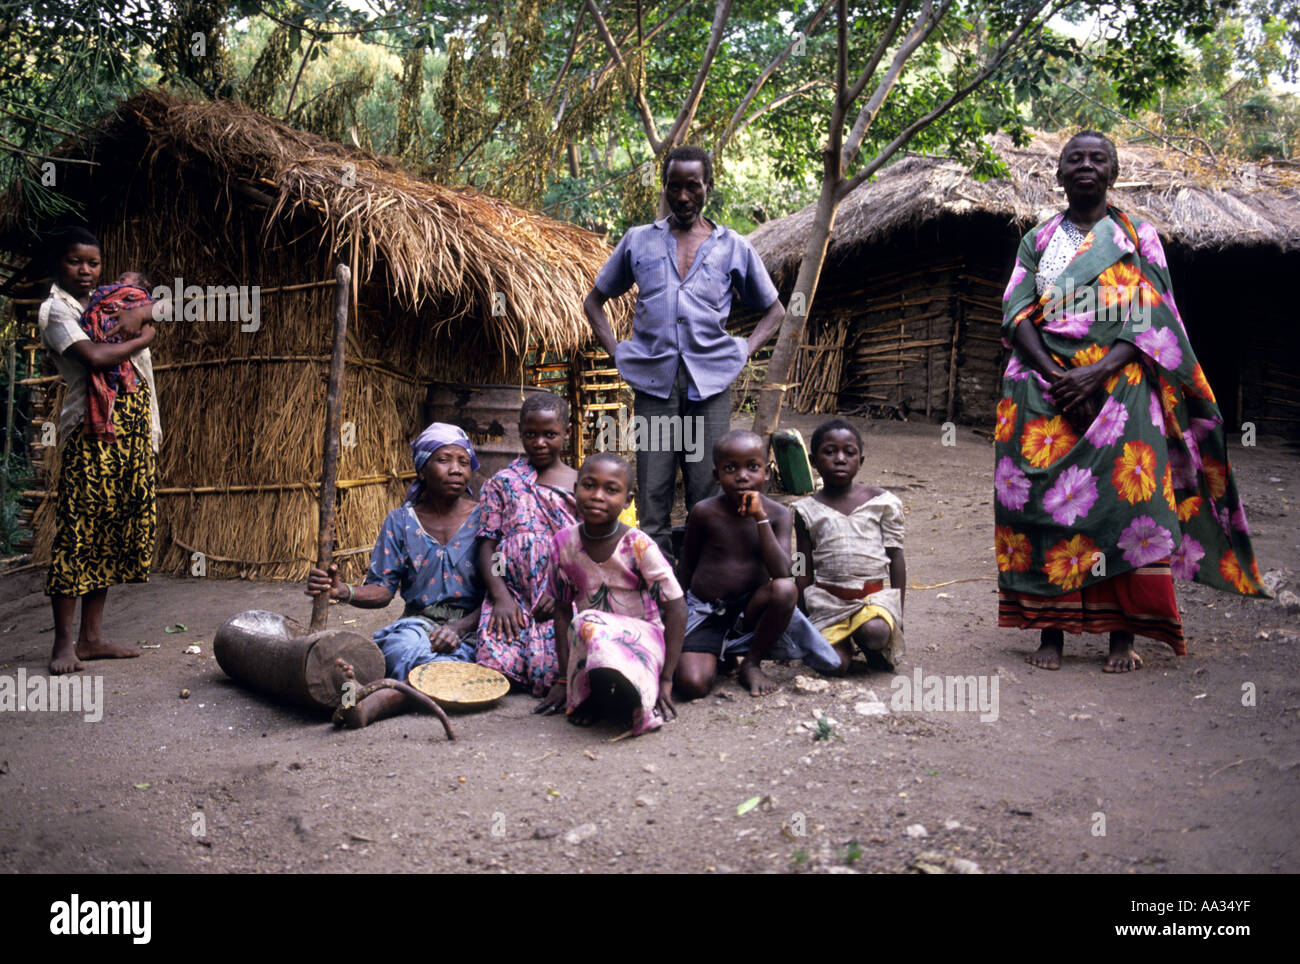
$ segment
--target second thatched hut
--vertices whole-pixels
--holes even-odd
[[[1022,149],[999,135],[994,146],[1010,169],[1010,178],[977,181],[955,160],[907,156],[852,193],[841,206],[800,354],[796,359],[790,402],[797,411],[865,411],[991,423],[1007,353],[1000,340],[1001,298],[1022,232],[1066,206],[1055,180],[1057,157],[1067,135],[1040,135]],[[1295,313],[1278,280],[1300,275],[1300,176],[1279,166],[1221,163],[1172,150],[1121,144],[1119,177],[1110,202],[1157,227],[1165,246],[1180,310],[1230,426],[1253,420],[1261,433],[1300,437],[1300,374],[1288,359],[1300,358],[1300,331],[1294,324]],[[792,287],[813,218],[813,207],[765,224],[749,237],[785,294]]]

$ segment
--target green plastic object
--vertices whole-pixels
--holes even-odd
[[[772,445],[779,481],[783,490],[787,493],[797,495],[808,495],[815,491],[813,472],[802,435],[797,429],[781,429],[772,434]]]

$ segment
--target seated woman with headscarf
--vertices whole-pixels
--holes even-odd
[[[1004,298],[1003,339],[1014,350],[1006,369],[995,429],[995,545],[999,576],[999,626],[1041,630],[1040,647],[1026,661],[1045,669],[1059,669],[1065,633],[1110,633],[1106,672],[1126,672],[1143,666],[1134,646],[1135,633],[1167,643],[1180,656],[1186,649],[1173,583],[1174,576],[1247,596],[1264,596],[1243,507],[1228,460],[1224,421],[1186,333],[1171,287],[1167,264],[1156,229],[1105,203],[1119,169],[1115,144],[1095,131],[1072,136],[1061,151],[1057,175],[1070,206],[1025,235]]]
[[[404,504],[388,513],[371,554],[371,566],[362,585],[341,584],[335,564],[327,572],[314,567],[309,574],[307,594],[316,595],[327,591],[332,599],[362,608],[384,608],[399,593],[406,603],[402,618],[375,632],[374,640],[384,654],[387,676],[404,684],[413,669],[426,663],[445,660],[473,662],[484,589],[476,568],[476,549],[479,520],[478,503],[468,497],[468,480],[479,465],[472,443],[461,429],[449,424],[433,423],[410,445],[417,474]],[[344,721],[350,726],[361,726],[405,710],[411,704],[427,705],[425,698],[404,686],[380,689],[349,709]]]

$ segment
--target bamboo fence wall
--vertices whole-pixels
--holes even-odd
[[[955,420],[977,424],[992,420],[1007,354],[1000,341],[1000,298],[1016,240],[1004,227],[1000,240],[949,226],[944,232],[932,225],[883,245],[861,248],[846,261],[825,267],[792,374],[791,407],[801,412],[870,414],[874,416]],[[746,388],[746,395],[757,395],[757,384]]]

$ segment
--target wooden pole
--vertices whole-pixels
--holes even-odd
[[[325,432],[320,493],[319,532],[317,566],[326,570],[332,561],[336,501],[335,484],[338,467],[340,419],[340,400],[343,377],[345,345],[350,291],[351,271],[346,265],[339,264],[336,269],[337,291],[334,324],[333,354],[330,363],[325,416]],[[314,598],[310,627],[313,632],[326,627],[329,602],[328,594],[322,593]]]
[[[0,469],[0,508],[7,503],[9,483],[10,459],[12,451],[12,437],[14,421],[16,363],[16,339],[9,347],[7,362],[7,389],[4,444],[3,449],[3,463]],[[8,548],[8,537],[6,533],[6,548]]]
[[[925,400],[925,418],[930,419],[932,411],[933,352],[933,347],[927,347],[926,351]],[[933,319],[926,319],[926,342],[933,341]]]
[[[951,311],[952,323],[952,332],[949,359],[948,382],[948,393],[946,413],[946,421],[952,422],[954,418],[956,409],[956,398],[958,349],[961,330],[962,312],[959,302]]]
[[[584,441],[583,387],[581,370],[582,360],[581,351],[574,351],[571,356],[567,374],[570,406],[570,431],[571,443],[570,448],[574,464],[580,465],[585,458]],[[568,146],[573,150],[573,144]],[[572,156],[576,158],[576,151]]]

